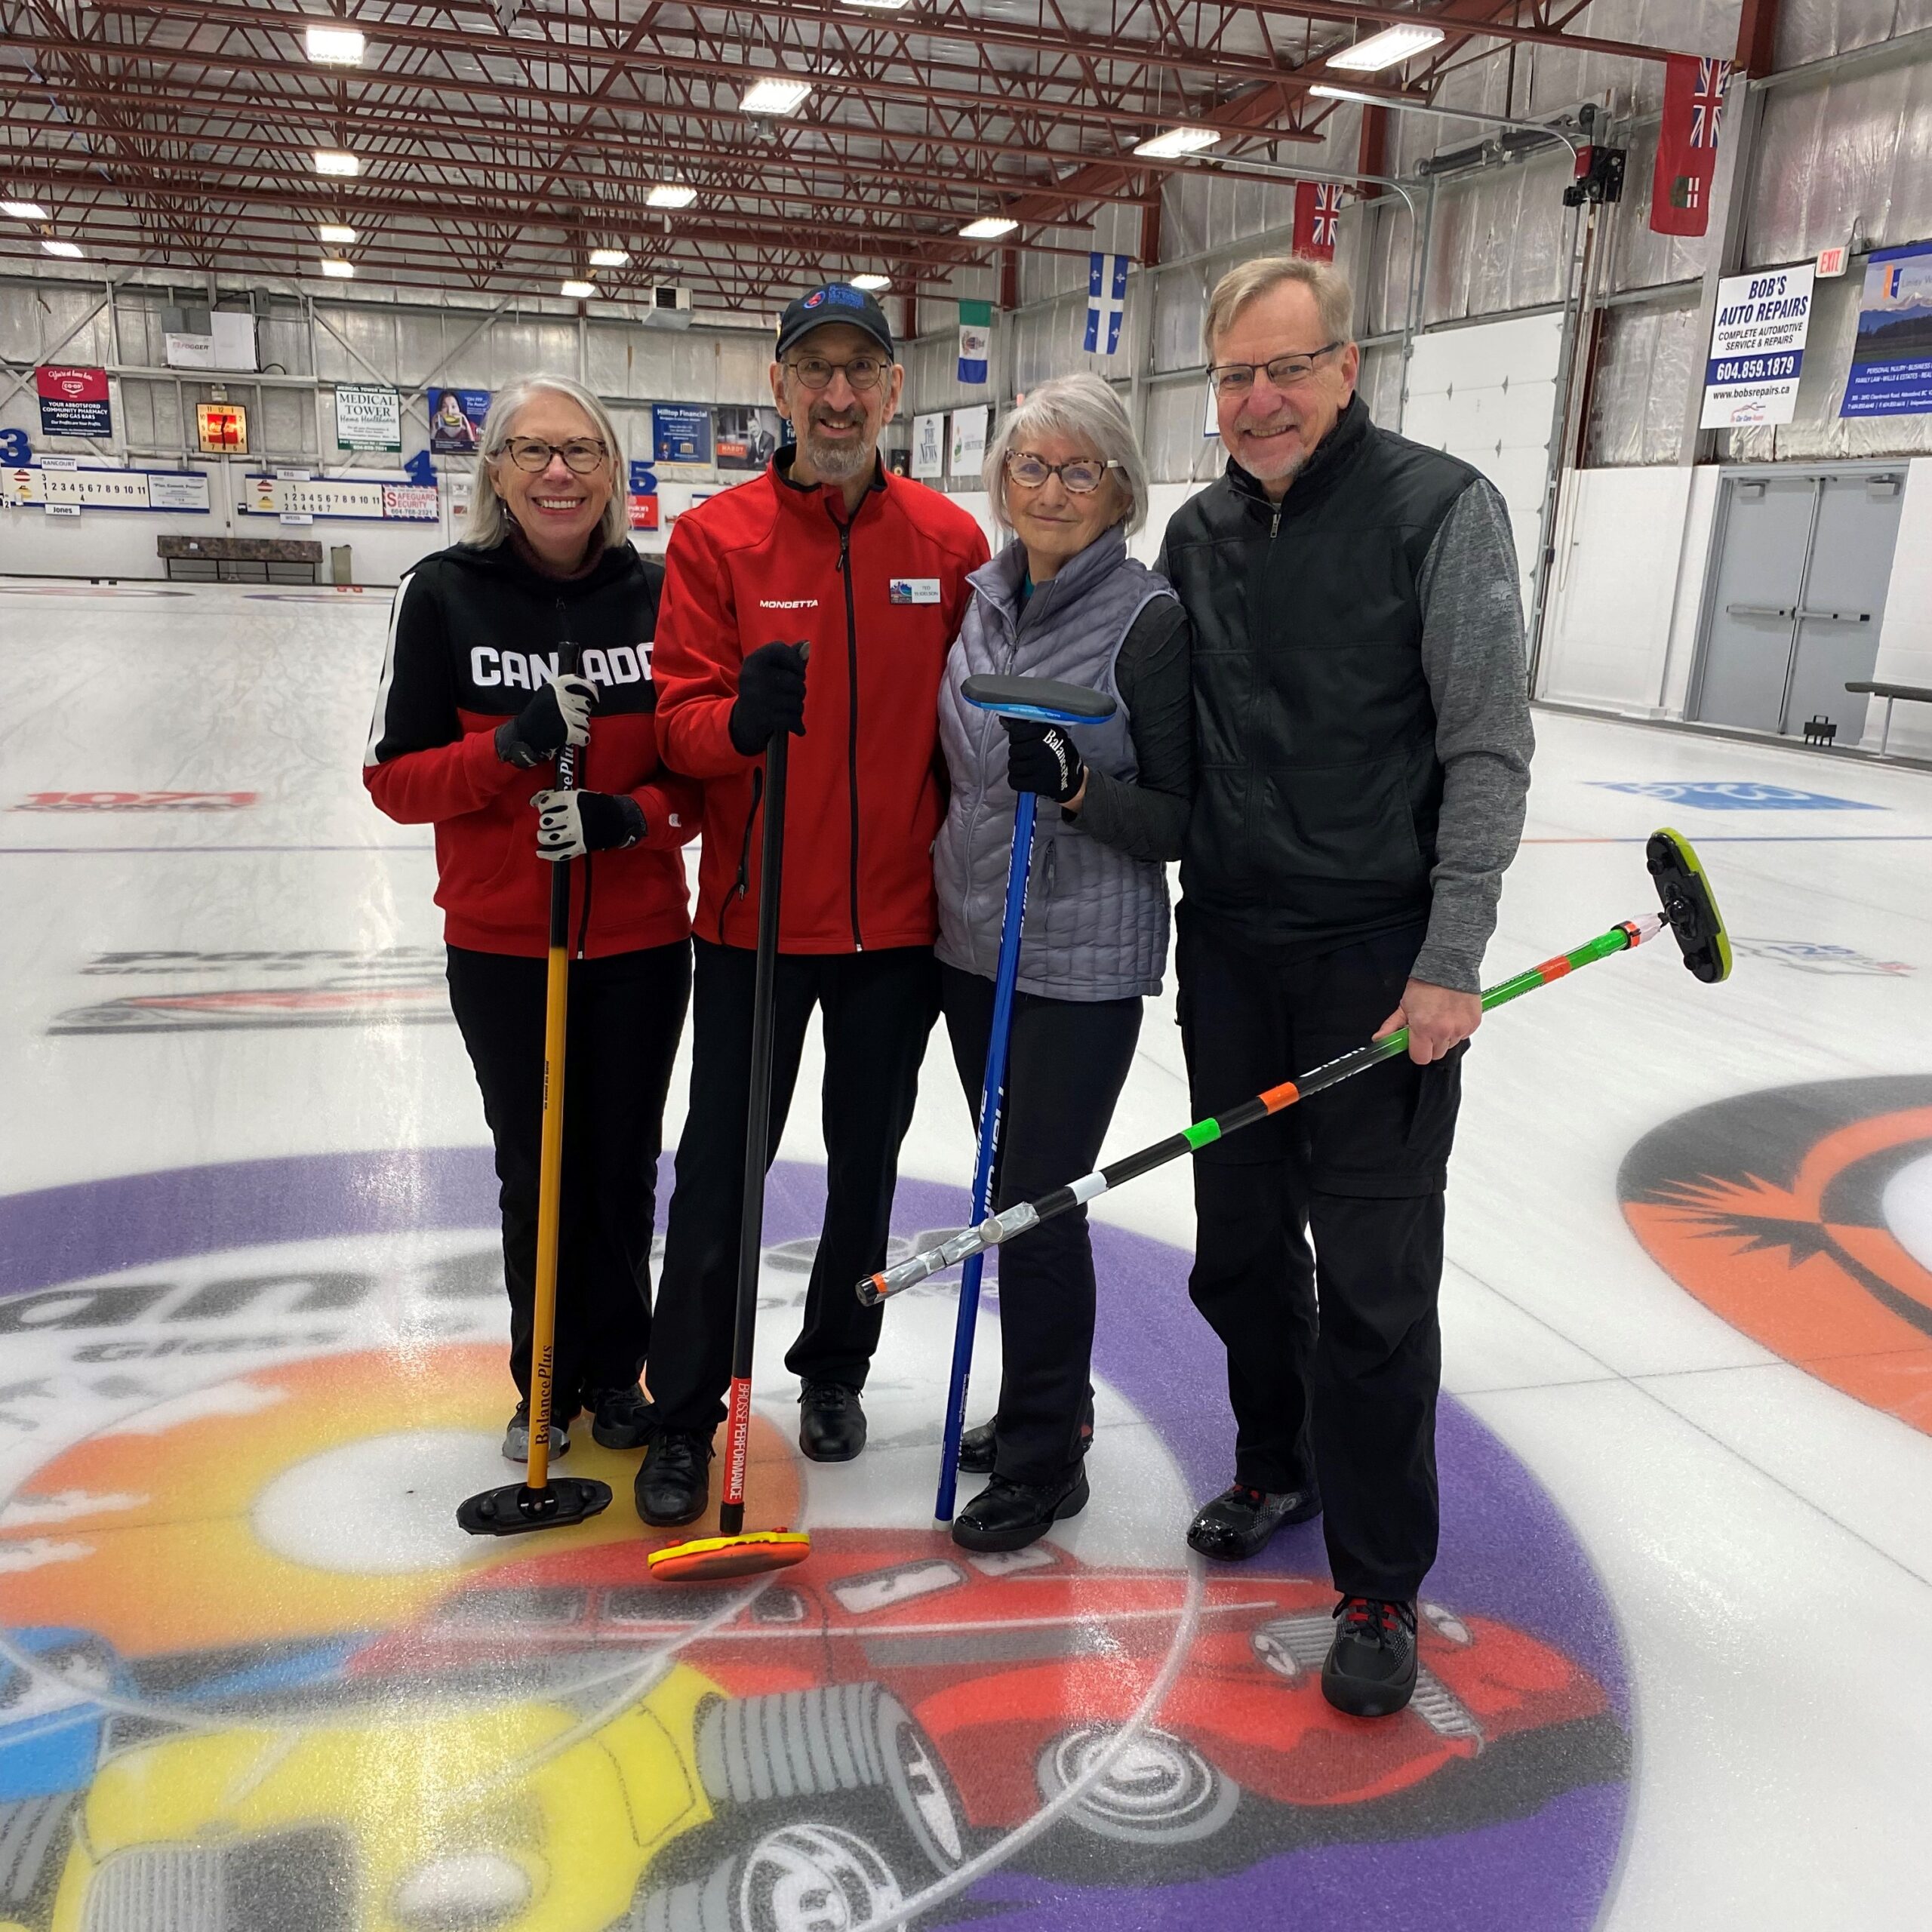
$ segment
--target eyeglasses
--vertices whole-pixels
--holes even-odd
[[[1118,460],[1078,459],[1058,464],[1049,464],[1035,453],[1009,450],[1004,458],[1008,478],[1030,489],[1041,487],[1053,476],[1058,475],[1069,493],[1084,495],[1097,491],[1109,472],[1124,468]]]
[[[1306,381],[1314,372],[1317,359],[1345,345],[1340,339],[1313,351],[1287,354],[1261,363],[1227,363],[1211,366],[1208,375],[1217,395],[1245,395],[1251,391],[1257,374],[1265,370],[1272,387],[1284,391]]]
[[[835,375],[843,372],[849,386],[855,392],[865,393],[877,387],[892,366],[888,359],[862,355],[844,363],[835,363],[822,357],[811,356],[795,358],[786,364],[803,387],[815,392],[826,388]]]
[[[537,438],[514,437],[503,446],[512,463],[528,472],[539,473],[547,469],[553,457],[561,456],[569,469],[577,475],[591,475],[608,462],[610,452],[601,440],[574,440],[558,445]]]

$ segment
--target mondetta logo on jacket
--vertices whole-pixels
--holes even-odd
[[[761,609],[789,611],[802,609],[814,609],[819,608],[820,600],[814,598],[798,598],[779,600],[760,599],[758,607]]]

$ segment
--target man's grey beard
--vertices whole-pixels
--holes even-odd
[[[830,443],[815,433],[817,425],[807,423],[804,451],[814,469],[825,481],[838,483],[850,481],[869,468],[875,460],[875,446],[862,437],[848,442]]]

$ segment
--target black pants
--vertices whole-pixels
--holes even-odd
[[[1197,1249],[1189,1292],[1228,1348],[1229,1396],[1237,1423],[1236,1481],[1281,1492],[1319,1478],[1331,1574],[1339,1590],[1391,1598],[1413,1598],[1435,1555],[1439,1521],[1434,1435],[1441,1351],[1437,1306],[1443,1258],[1444,1186],[1460,1097],[1461,1050],[1425,1069],[1403,1057],[1383,1064],[1195,1156]],[[1195,1117],[1202,1118],[1366,1041],[1397,1005],[1423,935],[1419,928],[1380,936],[1310,959],[1282,964],[1241,950],[1226,933],[1183,906],[1179,924],[1180,1008]]]
[[[1002,1377],[995,1424],[996,1472],[1015,1481],[1046,1484],[1059,1478],[1074,1458],[1087,1395],[1095,1319],[1095,1282],[1086,1209],[1083,1205],[1044,1224],[999,1254]],[[1139,998],[1084,1004],[1020,995],[1015,996],[992,1198],[996,1211],[1091,1171],[1132,1060],[1142,1015]],[[955,1064],[977,1125],[995,999],[992,980],[949,967],[941,967],[943,1003]]]
[[[912,1115],[919,1068],[938,1008],[937,968],[929,948],[835,955],[780,955],[777,966],[770,1146],[775,1151],[788,1112],[813,1008],[823,1009],[825,1062],[821,1116],[827,1158],[827,1202],[801,1333],[786,1358],[786,1368],[802,1378],[863,1386],[880,1333],[883,1309],[860,1306],[856,1284],[884,1265],[899,1150]],[[690,1107],[678,1146],[649,1385],[659,1420],[666,1427],[709,1433],[723,1418],[730,1375],[750,1067],[755,953],[697,940]]]
[[[650,1257],[664,1103],[689,995],[689,945],[679,943],[571,963],[565,1070],[558,1290],[552,1397],[554,1416],[567,1420],[594,1391],[633,1384],[650,1347]],[[529,1396],[543,1099],[546,961],[448,947],[447,966],[452,1005],[481,1088],[500,1181],[506,1280],[511,1307],[511,1371],[521,1395]]]

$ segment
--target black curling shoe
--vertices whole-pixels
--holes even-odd
[[[1244,1560],[1258,1554],[1280,1527],[1308,1521],[1321,1512],[1320,1494],[1313,1487],[1282,1493],[1270,1493],[1238,1482],[1198,1512],[1186,1533],[1189,1546],[1208,1558],[1226,1561]]]
[[[838,1382],[807,1380],[802,1385],[800,1401],[801,1412],[798,1440],[801,1451],[809,1459],[822,1463],[844,1462],[856,1458],[866,1445],[867,1427],[858,1389]]]
[[[615,1450],[631,1450],[645,1445],[652,1426],[651,1406],[640,1388],[635,1383],[628,1388],[609,1388],[587,1392],[584,1406],[592,1412],[592,1435],[600,1445]]]
[[[529,1457],[531,1430],[528,1402],[520,1401],[506,1429],[501,1450],[504,1458],[514,1463],[527,1463]],[[560,1421],[553,1417],[550,1426],[549,1456],[553,1461],[568,1454],[571,1444],[568,1420]]]
[[[1333,1707],[1358,1718],[1377,1718],[1393,1715],[1407,1706],[1415,1688],[1417,1672],[1417,1614],[1415,1602],[1344,1595],[1335,1610],[1336,1632],[1322,1671],[1323,1695]]]
[[[1047,1484],[1023,1484],[995,1475],[985,1489],[961,1511],[952,1526],[952,1539],[961,1546],[976,1551],[996,1552],[1021,1549],[1040,1539],[1056,1521],[1076,1515],[1087,1505],[1090,1492],[1083,1465],[1077,1463],[1059,1482]]]
[[[633,1488],[638,1515],[646,1524],[660,1527],[679,1526],[694,1521],[704,1512],[709,1503],[708,1470],[712,1453],[710,1437],[693,1432],[660,1429],[652,1432]]]
[[[990,1421],[964,1432],[961,1436],[957,1467],[962,1474],[991,1474],[996,1460],[995,1423]],[[1077,1446],[1078,1454],[1084,1456],[1091,1447],[1094,1429],[1094,1411],[1091,1392],[1084,1406]]]

